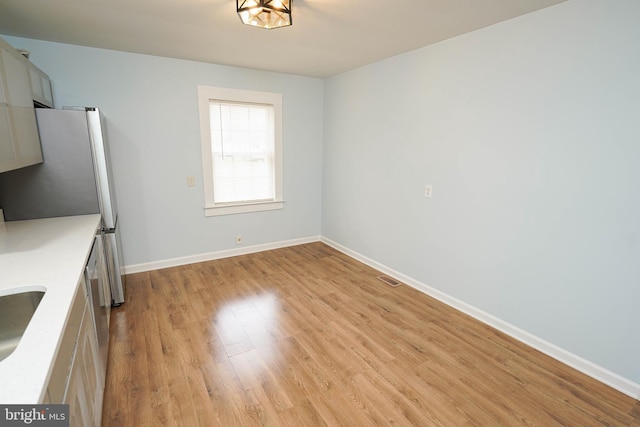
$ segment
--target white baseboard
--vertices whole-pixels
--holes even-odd
[[[243,247],[182,257],[146,263],[125,266],[125,274],[131,274],[191,264],[242,255],[309,243],[322,240],[320,236],[310,236],[310,237],[294,239],[283,241]]]
[[[320,237],[322,242],[351,257],[396,279],[484,323],[565,364],[619,391],[633,398],[640,400],[640,385],[585,359],[540,338],[460,300],[405,275],[324,237]]]

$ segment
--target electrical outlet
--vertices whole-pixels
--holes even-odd
[[[425,189],[424,196],[426,198],[432,198],[432,185],[425,185]]]
[[[236,245],[241,245],[243,242],[243,236],[241,235],[237,235],[236,238]]]

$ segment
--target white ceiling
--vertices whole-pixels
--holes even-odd
[[[317,77],[327,77],[552,5],[566,0],[292,0],[293,27],[267,30],[242,25],[236,13],[234,0],[0,0],[0,34],[102,48]]]

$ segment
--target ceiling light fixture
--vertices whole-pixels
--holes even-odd
[[[278,28],[292,25],[291,6],[292,0],[236,0],[237,6],[237,12],[242,22],[245,24],[262,28],[269,29]]]

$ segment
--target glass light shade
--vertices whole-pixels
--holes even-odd
[[[292,0],[236,0],[237,4],[237,11],[241,21],[245,24],[267,29],[279,28],[292,25],[291,8]]]

